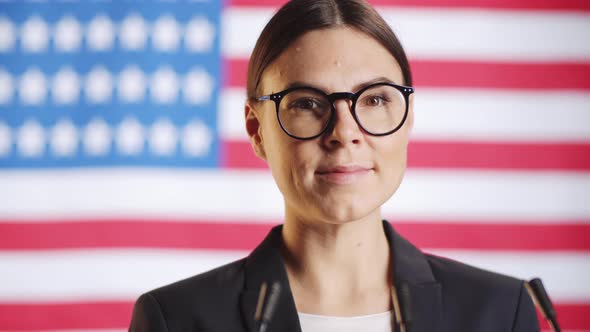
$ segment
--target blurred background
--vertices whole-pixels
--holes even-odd
[[[135,298],[146,291],[245,256],[282,217],[282,199],[265,165],[254,157],[242,126],[247,59],[263,26],[284,0],[234,0],[223,2],[202,0],[193,2],[43,1],[0,1],[0,331],[39,331],[126,330]],[[409,150],[409,168],[401,187],[383,210],[396,229],[424,250],[521,278],[542,277],[556,305],[559,319],[565,331],[590,331],[590,2],[581,0],[391,0],[372,1],[398,34],[409,55],[415,79],[415,126]]]

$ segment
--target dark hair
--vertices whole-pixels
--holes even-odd
[[[263,30],[257,41],[249,62],[247,84],[247,93],[249,100],[257,97],[259,84],[264,70],[286,49],[298,38],[307,32],[320,29],[342,26],[352,27],[372,37],[387,49],[400,65],[404,80],[403,84],[411,86],[412,82],[410,67],[406,55],[400,42],[385,20],[365,0],[292,0],[287,3],[272,17]]]

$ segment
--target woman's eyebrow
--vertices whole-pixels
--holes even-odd
[[[356,92],[363,88],[372,84],[377,83],[383,82],[387,83],[398,84],[390,79],[386,77],[382,76],[383,77],[378,77],[362,83],[355,85],[351,92]],[[288,84],[283,90],[294,88],[299,88],[304,87],[317,89],[321,91],[327,92],[327,89],[314,84],[301,81],[295,81]]]
[[[290,83],[285,87],[284,91],[285,90],[293,88],[299,88],[303,87],[308,88],[312,88],[317,89],[322,91],[326,91],[327,90],[319,86],[313,84],[300,81],[295,81]]]
[[[386,83],[397,84],[397,83],[390,79],[386,77],[382,76],[383,77],[378,77],[369,81],[358,84],[353,88],[353,91],[356,92],[360,90],[365,87],[375,83]]]

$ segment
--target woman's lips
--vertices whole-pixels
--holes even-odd
[[[332,167],[329,167],[318,170],[315,174],[322,180],[336,184],[350,184],[355,182],[370,173],[374,169],[370,168],[361,166],[336,166]]]

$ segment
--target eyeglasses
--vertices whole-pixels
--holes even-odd
[[[261,96],[256,100],[263,101],[270,100],[275,102],[277,115],[280,126],[286,134],[294,138],[303,140],[316,138],[324,133],[334,123],[335,115],[335,101],[342,99],[352,100],[351,111],[353,116],[358,125],[368,134],[376,136],[383,136],[391,134],[401,128],[407,117],[408,112],[409,96],[414,92],[414,88],[385,82],[368,85],[355,93],[349,92],[339,92],[328,94],[321,90],[310,87],[294,87],[274,94]]]

